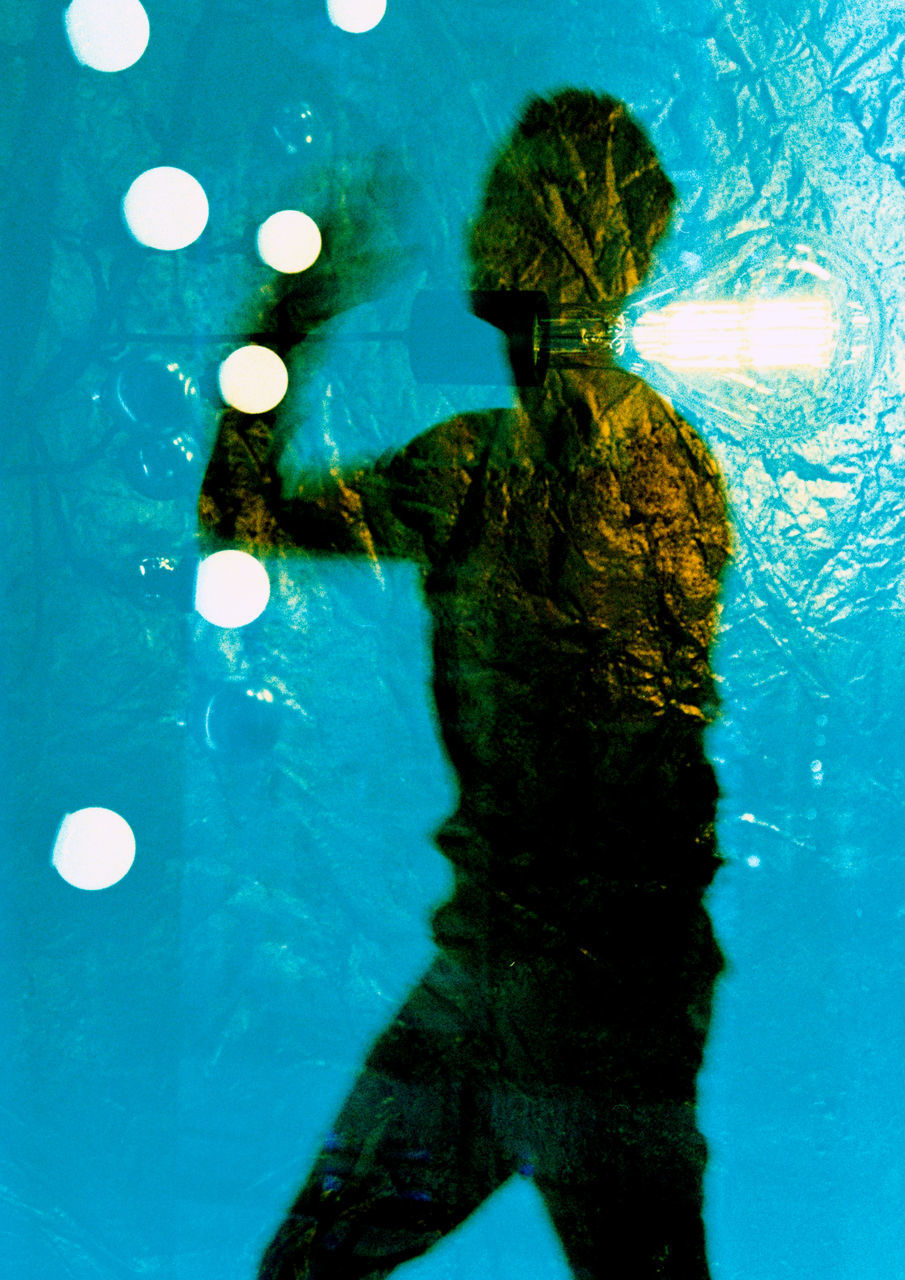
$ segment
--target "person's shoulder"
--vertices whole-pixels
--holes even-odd
[[[629,392],[633,405],[635,421],[634,444],[654,462],[658,459],[689,467],[702,477],[720,480],[720,469],[713,454],[699,430],[678,412],[670,400],[656,391],[640,378],[635,377]]]
[[[359,483],[367,489],[371,518],[376,521],[380,512],[384,521],[383,545],[396,548],[395,552],[429,565],[436,563],[448,541],[473,480],[487,456],[487,448],[493,432],[494,413],[459,414],[418,435],[403,448],[381,458]],[[393,527],[404,532],[394,540],[387,531]]]
[[[626,438],[627,451],[623,487],[630,506],[652,525],[693,519],[698,527],[708,529],[712,537],[723,540],[729,536],[724,530],[728,517],[728,506],[723,477],[717,461],[700,432],[676,410],[672,403],[638,377],[628,391],[632,424]]]
[[[458,414],[434,426],[417,436],[395,455],[398,462],[420,468],[470,470],[481,462],[489,444],[499,427],[501,418],[512,411],[500,409]]]

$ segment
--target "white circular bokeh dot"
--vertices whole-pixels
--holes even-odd
[[[251,344],[234,350],[221,364],[218,373],[218,383],[221,395],[225,402],[241,412],[252,414],[268,412],[279,404],[288,390],[288,370],[280,357],[267,347]]]
[[[237,550],[224,550],[208,556],[200,563],[196,577],[195,598],[195,609],[206,621],[223,628],[234,628],[246,625],[261,615],[268,604],[270,593],[270,582],[265,566],[250,554]]]
[[[149,41],[150,26],[147,14],[139,0],[73,0],[64,13],[64,24],[67,36],[74,55],[81,64],[102,72],[115,72],[127,69],[141,58]]]
[[[327,13],[332,24],[349,33],[362,33],[373,29],[385,15],[387,5],[385,0],[327,0]]]
[[[57,833],[52,854],[52,863],[62,878],[75,887],[84,890],[98,890],[107,888],[121,880],[128,872],[133,864],[136,845],[134,834],[127,821],[116,812],[102,807],[88,807],[66,815]]]
[[[206,226],[209,212],[208,200],[201,184],[186,171],[170,166],[162,166],[145,171],[134,180],[123,200],[123,212],[128,228],[137,241],[149,247],[164,250],[179,250],[199,239]]]
[[[321,233],[314,219],[300,210],[286,209],[273,214],[259,227],[256,239],[257,250],[262,260],[274,269],[283,273],[297,273],[307,269],[315,262],[320,253],[322,245]]]

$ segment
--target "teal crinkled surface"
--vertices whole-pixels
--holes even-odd
[[[713,662],[722,709],[706,738],[721,790],[717,833],[724,862],[707,900],[726,959],[700,1089],[700,1124],[710,1149],[704,1215],[712,1272],[722,1280],[798,1275],[884,1280],[901,1272],[903,885],[901,866],[905,427],[902,391],[903,43],[900,6],[845,3],[586,4],[391,0],[375,28],[355,35],[331,25],[322,6],[267,0],[149,4],[148,50],[126,71],[102,72],[76,62],[57,14],[28,3],[0,18],[8,69],[0,141],[10,199],[2,215],[9,323],[3,351],[8,416],[4,460],[7,880],[2,1209],[4,1266],[25,1280],[249,1277],[368,1051],[430,959],[429,912],[450,893],[451,873],[430,838],[458,798],[432,713],[429,625],[412,565],[336,557],[269,559],[270,603],[258,619],[224,631],[193,611],[197,495],[218,422],[217,365],[239,336],[257,332],[275,296],[254,247],[256,227],[277,208],[299,206],[333,231],[339,286],[361,291],[289,357],[290,391],[281,413],[286,475],[372,460],[452,416],[515,403],[492,333],[487,358],[499,385],[417,383],[401,340],[417,290],[456,288],[466,277],[465,243],[489,164],[529,95],[577,85],[626,101],[679,193],[672,226],[642,292],[631,299],[623,360],[695,426],[723,470],[734,541]],[[750,366],[693,372],[643,351],[639,321],[666,308],[728,301],[742,308],[754,297],[825,299],[836,325],[828,364],[801,375]],[[570,1274],[531,1180],[519,1176],[406,1275],[558,1278]],[[203,235],[176,252],[140,246],[122,221],[121,199],[138,173],[167,164],[198,179],[210,205]],[[135,833],[135,862],[119,882],[94,893],[67,884],[50,863],[64,817],[93,806],[115,810]],[[785,319],[779,349],[801,337]]]

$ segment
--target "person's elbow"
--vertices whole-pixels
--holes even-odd
[[[230,509],[233,504],[224,502],[221,495],[212,488],[207,477],[200,491],[197,508],[197,529],[202,543],[210,546],[232,542],[235,537],[236,513]]]

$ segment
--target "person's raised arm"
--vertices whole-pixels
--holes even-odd
[[[201,488],[199,522],[208,535],[259,555],[281,549],[305,548],[314,551],[384,555],[411,559],[426,566],[435,561],[452,532],[482,453],[482,428],[486,415],[461,415],[421,435],[403,449],[366,466],[304,477],[294,490],[286,494],[280,475],[274,413],[252,417],[228,408],[221,414],[216,444]]]
[[[288,432],[276,410],[254,416],[226,407],[220,415],[215,443],[199,496],[199,522],[207,537],[259,554],[303,547],[318,552],[337,552],[404,557],[429,565],[451,532],[482,450],[483,416],[466,414],[420,435],[406,447],[369,465],[306,475],[288,492],[279,471]],[[374,249],[374,239],[356,228],[353,236],[347,216],[342,226],[323,229],[324,248],[320,260],[302,276],[274,279],[248,340],[264,343],[283,358],[331,317],[366,300],[396,263],[398,252]]]
[[[362,501],[353,476],[328,475],[309,478],[290,498],[284,497],[275,434],[275,413],[249,417],[230,407],[221,413],[215,446],[202,484],[199,506],[199,521],[206,534],[260,555],[276,550],[304,547],[312,550],[375,553],[374,539],[362,515]]]
[[[220,414],[214,447],[201,488],[198,519],[207,537],[260,553],[295,547],[375,554],[377,540],[386,552],[406,555],[397,519],[389,509],[390,489],[387,466],[371,468],[307,477],[293,495],[286,495],[279,467],[287,432],[276,411],[252,416],[227,406]],[[246,343],[259,343],[283,358],[329,319],[370,299],[390,273],[397,271],[404,256],[388,219],[376,220],[374,210],[388,209],[398,197],[398,181],[376,171],[348,186],[334,216],[322,226],[323,248],[314,266],[301,275],[277,275],[256,299],[262,304],[246,326]]]

